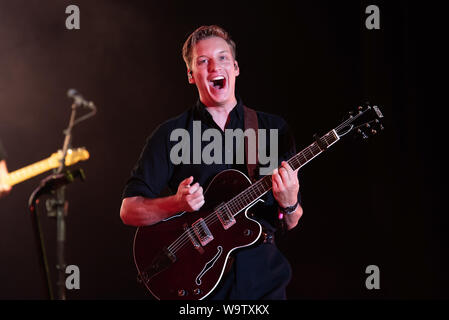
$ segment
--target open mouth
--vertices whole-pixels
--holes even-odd
[[[222,76],[218,76],[210,80],[211,85],[216,89],[223,89],[225,87],[226,81],[224,77]]]

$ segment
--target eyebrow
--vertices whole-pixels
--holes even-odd
[[[219,50],[218,54],[225,53],[230,54],[228,51],[224,50],[220,51]],[[200,56],[199,56],[195,59],[198,59],[202,57],[208,57],[206,55],[202,55]]]

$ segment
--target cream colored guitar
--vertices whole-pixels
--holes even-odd
[[[59,167],[60,161],[63,157],[62,150],[57,151],[59,152],[54,153],[49,157],[47,158],[27,166],[17,170],[9,173],[6,178],[7,183],[12,186],[19,183],[29,179],[49,170]],[[89,152],[83,147],[81,148],[73,149],[69,149],[66,156],[65,161],[65,166],[70,166],[75,164],[80,161],[84,161],[89,159]]]

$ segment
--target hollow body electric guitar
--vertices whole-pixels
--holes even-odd
[[[262,228],[258,222],[250,217],[248,210],[266,193],[272,188],[271,175],[265,176],[253,184],[242,172],[233,169],[223,171],[214,177],[204,193],[205,203],[199,211],[192,213],[183,212],[166,219],[154,225],[137,228],[134,241],[134,258],[139,277],[146,287],[157,299],[178,300],[201,300],[208,296],[216,287],[223,276],[230,253],[238,248],[247,247],[257,242],[261,236]],[[321,137],[315,136],[315,142],[288,160],[289,165],[295,170],[306,164],[351,131],[360,133],[365,138],[383,128],[380,120],[383,116],[378,106],[368,106],[365,108],[359,107],[358,111],[350,116],[341,124]]]

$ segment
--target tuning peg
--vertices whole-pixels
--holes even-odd
[[[365,127],[368,128],[370,128],[371,127],[369,123],[366,123]]]
[[[357,129],[357,133],[361,134],[361,135],[363,139],[367,139],[369,137],[365,134],[366,133],[361,130],[361,129]]]
[[[371,132],[371,134],[375,135],[377,132],[375,129],[372,129]]]

